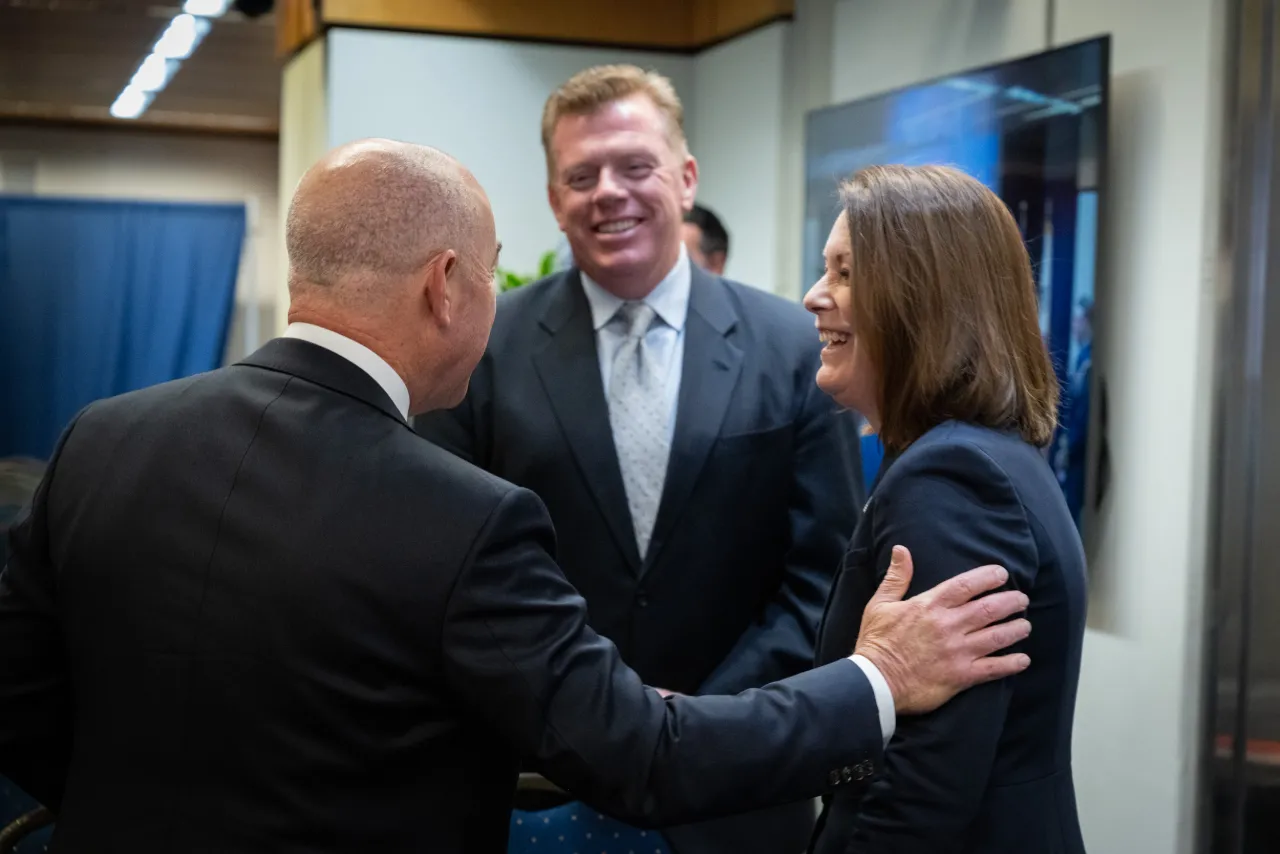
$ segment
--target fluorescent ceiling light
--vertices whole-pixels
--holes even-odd
[[[136,118],[144,112],[153,98],[154,94],[129,86],[120,94],[109,110],[115,118],[132,119]]]
[[[221,17],[226,12],[230,5],[230,0],[186,0],[182,10],[189,15],[211,18]]]
[[[211,19],[223,15],[230,5],[230,0],[186,0],[183,13],[173,18],[157,41],[150,55],[145,58],[127,85],[110,108],[110,115],[122,119],[136,119],[150,106],[157,92],[163,89],[176,73],[183,59],[189,57],[211,28]]]
[[[210,27],[208,19],[187,14],[182,14],[175,17],[155,45],[153,53],[165,58],[179,60],[187,58],[199,43]]]
[[[176,61],[168,59],[153,53],[144,60],[130,82],[129,87],[143,91],[154,93],[162,90],[180,64]]]

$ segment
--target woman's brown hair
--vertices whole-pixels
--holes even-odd
[[[1027,442],[1042,447],[1048,444],[1055,428],[1059,388],[1039,326],[1037,302],[1030,261],[1018,228],[1003,201],[981,183],[956,169],[937,166],[876,166],[859,171],[841,186],[841,199],[850,232],[852,307],[860,347],[880,375],[879,434],[887,451],[900,452],[934,426],[951,419],[1019,432]]]

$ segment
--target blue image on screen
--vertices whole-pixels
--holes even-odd
[[[865,166],[884,164],[945,164],[976,177],[1005,201],[1019,226],[1032,263],[1040,313],[1040,324],[1063,391],[1059,427],[1045,454],[1058,479],[1077,524],[1082,526],[1087,497],[1094,282],[1097,262],[1099,192],[1105,151],[1109,38],[1103,37],[990,67],[974,70],[810,113],[806,122],[806,209],[803,227],[803,288],[823,275],[823,248],[838,211],[837,183]]]

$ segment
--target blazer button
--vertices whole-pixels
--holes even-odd
[[[841,775],[839,770],[832,770],[829,774],[828,781],[831,786],[838,786],[841,782]]]
[[[644,593],[640,593],[637,597],[636,602],[638,607],[643,608],[648,608],[649,601],[647,597]]]

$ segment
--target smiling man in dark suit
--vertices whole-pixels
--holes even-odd
[[[503,296],[491,343],[462,407],[418,420],[418,431],[448,450],[541,496],[559,533],[559,562],[586,599],[593,627],[618,645],[624,658],[649,683],[684,694],[731,694],[806,670],[812,663],[815,635],[835,571],[860,513],[862,485],[856,420],[824,396],[813,382],[821,348],[811,320],[800,305],[709,273],[692,263],[682,240],[685,214],[694,204],[699,172],[682,132],[682,106],[668,79],[632,66],[604,66],[581,71],[548,98],[542,125],[551,205],[578,266]],[[803,850],[816,818],[812,805],[799,803],[706,825],[668,828],[665,836],[679,854],[786,854]]]

